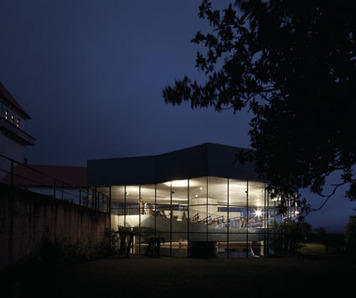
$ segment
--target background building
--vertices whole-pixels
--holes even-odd
[[[295,210],[290,209],[284,218],[275,212],[279,201],[271,198],[266,190],[266,183],[260,180],[251,163],[241,164],[236,161],[236,152],[243,149],[222,145],[207,143],[198,146],[154,156],[97,160],[88,160],[88,184],[107,196],[111,202],[111,225],[113,229],[126,228],[139,231],[134,239],[133,253],[144,253],[151,237],[162,238],[161,254],[187,256],[196,254],[200,250],[212,250],[219,256],[235,257],[246,256],[264,256],[272,249],[271,244],[274,230],[272,226],[275,221],[280,222],[289,217],[295,217]]]
[[[25,122],[31,118],[0,81],[0,155],[0,180],[7,175],[11,168],[11,164],[9,160],[4,157],[6,157],[22,163],[24,162],[25,152],[25,146],[33,146],[35,143],[35,139],[25,131]]]

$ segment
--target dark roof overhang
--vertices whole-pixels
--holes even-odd
[[[0,119],[0,131],[5,135],[19,143],[25,146],[33,146],[35,143],[35,138],[28,134],[5,119]]]
[[[252,180],[260,180],[253,163],[248,163],[242,164],[236,161],[236,152],[247,149],[211,143],[206,143],[200,145],[155,156],[137,157],[91,160],[88,161],[88,185],[92,186],[97,185],[121,185],[152,184],[175,180],[211,176],[229,178]]]

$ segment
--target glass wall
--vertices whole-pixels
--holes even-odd
[[[171,204],[172,208],[171,229],[172,238],[171,245],[170,255],[179,256],[187,256],[188,254],[188,214],[189,211],[188,206],[188,180],[177,180],[170,182],[171,186]]]
[[[228,208],[228,179],[224,178],[212,177],[208,177],[208,192],[207,190],[208,205],[207,240],[210,241],[216,242],[216,254],[219,256],[225,256],[229,244],[228,240],[228,236],[230,225],[230,220]]]
[[[126,215],[126,210],[125,205],[126,207],[125,192],[125,186],[111,186],[111,213],[117,215],[123,216]],[[112,228],[117,228],[117,226],[116,226]]]
[[[208,228],[207,224],[208,218],[208,208],[207,201],[208,203],[207,194],[207,185],[208,177],[203,177],[201,178],[195,178],[189,180],[189,217],[189,241],[207,241],[207,234]]]
[[[110,186],[110,191],[106,191],[111,195],[112,226],[116,231],[119,227],[135,231],[132,253],[142,254],[147,253],[151,239],[160,239],[160,255],[175,256],[187,256],[192,254],[191,248],[198,245],[213,248],[214,254],[220,257],[252,257],[266,255],[272,238],[273,222],[283,219],[276,213],[277,200],[271,197],[265,189],[266,185],[262,182],[216,177],[202,177],[190,179],[175,180],[157,184],[147,185]]]

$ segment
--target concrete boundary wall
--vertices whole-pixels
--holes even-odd
[[[0,270],[16,263],[19,259],[39,250],[44,239],[52,241],[63,241],[80,249],[82,253],[88,254],[96,252],[104,239],[104,232],[106,228],[110,228],[110,215],[64,201],[54,199],[49,197],[13,187],[4,185],[0,185]]]

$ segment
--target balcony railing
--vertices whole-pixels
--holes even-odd
[[[47,196],[52,199],[63,200],[82,206],[94,209],[98,211],[106,212],[110,212],[110,198],[98,191],[97,191],[96,187],[92,187],[73,185],[45,173],[25,164],[14,160],[4,155],[0,154],[0,184],[8,185],[26,190]]]

